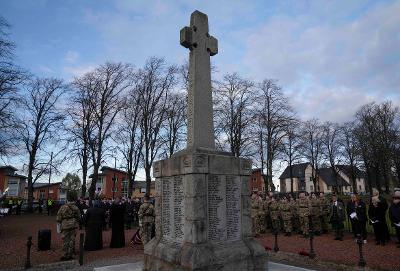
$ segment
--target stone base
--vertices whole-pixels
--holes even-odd
[[[154,239],[145,246],[144,257],[144,266],[143,271],[235,271],[264,271],[267,261],[267,255],[264,249],[255,239],[251,238],[239,241],[229,242],[225,242],[222,244],[213,244],[209,243],[201,244],[197,244],[185,243],[181,246],[177,244],[169,243]]]

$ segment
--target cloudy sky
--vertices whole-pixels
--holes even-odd
[[[18,63],[38,75],[62,77],[67,80],[109,60],[129,62],[141,67],[147,58],[154,55],[164,57],[171,63],[180,63],[188,56],[188,51],[179,45],[179,29],[189,24],[190,13],[196,9],[208,14],[211,34],[219,39],[219,54],[212,58],[220,74],[236,71],[246,77],[256,80],[267,78],[276,78],[291,99],[292,104],[304,119],[315,117],[325,120],[344,121],[350,119],[359,105],[372,101],[392,100],[400,105],[400,1],[368,1],[364,0],[286,1],[193,1],[181,0],[167,1],[135,0],[117,1],[95,0],[88,1],[0,0],[0,14],[6,18],[12,26],[12,38],[17,44],[16,54]]]
[[[237,72],[250,79],[259,80],[266,78],[278,79],[302,119],[317,117],[323,120],[342,121],[349,120],[360,105],[372,101],[391,100],[400,106],[400,1],[335,0],[295,1],[235,1],[231,0],[197,1],[179,0],[159,1],[145,0],[141,1],[71,0],[60,1],[32,0],[0,0],[0,14],[12,25],[11,38],[17,43],[16,54],[18,63],[38,76],[56,76],[68,80],[106,61],[122,61],[141,66],[147,58],[154,55],[164,57],[171,63],[182,63],[188,54],[187,50],[179,45],[179,29],[189,24],[190,13],[196,9],[208,14],[211,34],[219,40],[219,53],[212,58],[220,76],[228,72]]]

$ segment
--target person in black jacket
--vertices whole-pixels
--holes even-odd
[[[351,196],[351,201],[348,203],[347,208],[347,214],[350,218],[351,222],[354,226],[354,234],[356,238],[358,234],[360,234],[365,244],[366,242],[367,244],[367,237],[366,224],[367,220],[366,207],[365,203],[360,199],[359,198],[357,193],[353,193]]]
[[[110,217],[110,221],[112,228],[112,234],[110,246],[112,248],[120,248],[125,246],[124,224],[125,205],[121,202],[119,198],[115,198],[117,199],[115,201],[111,207]]]
[[[380,200],[378,196],[375,196],[371,198],[371,202],[368,211],[369,220],[370,224],[372,224],[374,230],[376,242],[377,245],[381,245],[383,246],[385,245],[387,240],[386,239],[385,233],[387,229],[386,218],[386,210],[381,204]]]
[[[393,202],[389,209],[389,216],[392,224],[395,228],[398,241],[397,244],[398,244],[397,247],[400,248],[400,188],[399,190],[395,190],[395,192],[393,196]]]
[[[126,208],[125,215],[126,228],[128,229],[131,229],[133,220],[134,212],[134,205],[130,198],[128,198],[125,204]]]
[[[85,219],[85,230],[86,234],[84,248],[88,251],[92,251],[102,249],[103,247],[102,229],[105,217],[105,213],[101,206],[100,202],[96,199],[93,204],[93,207],[89,208],[86,212]]]
[[[340,201],[338,201],[337,197],[334,193],[332,196],[332,201],[330,207],[330,218],[329,220],[332,225],[332,229],[334,230],[335,234],[335,239],[333,240],[338,240],[343,241],[343,232],[344,226],[343,222],[345,218],[345,211],[343,203]]]

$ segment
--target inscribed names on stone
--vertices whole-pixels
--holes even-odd
[[[162,183],[162,226],[163,238],[175,241],[176,242],[181,242],[183,239],[184,213],[184,202],[183,183],[181,175],[169,178],[163,178]]]
[[[223,175],[209,175],[207,187],[208,197],[208,239],[215,242],[222,241],[231,241],[240,240],[241,236],[241,185],[239,176]]]

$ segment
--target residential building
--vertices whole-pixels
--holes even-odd
[[[146,182],[144,181],[137,181],[133,183],[133,190],[132,197],[137,198],[143,198],[146,192]],[[150,197],[154,197],[155,193],[155,183],[153,180],[150,185]]]
[[[58,201],[65,202],[66,200],[66,192],[64,188],[62,187],[62,183],[60,182],[53,183],[43,182],[37,182],[33,184],[33,196],[34,200],[38,200],[40,199],[44,200],[51,199],[54,201]],[[26,185],[25,189],[25,193],[24,198],[27,199],[28,197],[28,188]]]
[[[6,166],[0,166],[0,194],[2,194],[8,187],[7,197],[23,197],[24,193],[24,189],[26,184],[26,181],[27,177],[16,173],[17,169],[12,166],[8,165]]]
[[[100,174],[99,172],[98,180],[96,184],[96,193],[100,194],[107,198],[113,198],[113,193],[115,197],[128,197],[128,176],[127,172],[119,169],[113,168],[106,166],[102,166]],[[93,174],[88,177],[93,179]],[[115,178],[115,186],[114,183],[114,176]],[[90,181],[89,186],[90,188]],[[114,189],[114,194],[113,192]]]
[[[357,193],[366,193],[366,185],[365,176],[364,172],[363,172],[356,167],[355,167],[353,172],[356,182]],[[338,165],[336,166],[341,177],[347,182],[352,185],[352,178],[351,176],[352,174],[350,165]]]
[[[317,189],[315,189],[312,179],[313,174],[315,177],[315,170],[310,163],[299,163],[292,166],[293,191],[291,189],[290,167],[288,165],[279,178],[280,182],[281,192],[293,192],[304,191],[310,192],[319,191],[327,193],[334,191],[335,186],[338,186],[340,191],[344,193],[349,193],[353,190],[351,185],[347,166],[340,165],[336,169],[338,173],[337,177],[332,168],[320,168],[319,171],[317,185]],[[361,171],[357,170],[358,174],[357,183],[357,187],[360,187],[359,192],[365,192],[365,184],[364,180],[361,176]]]
[[[250,191],[260,193],[265,193],[265,186],[264,177],[266,177],[266,175],[262,173],[262,170],[260,169],[253,169],[252,171],[250,185]]]

